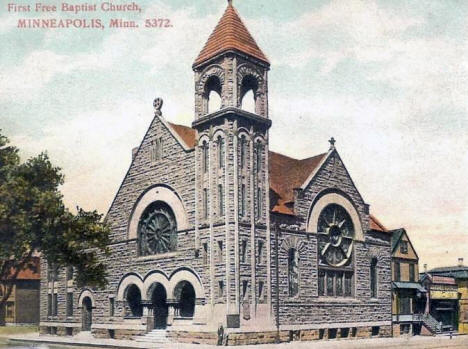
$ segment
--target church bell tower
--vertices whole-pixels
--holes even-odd
[[[221,323],[228,327],[253,327],[258,320],[271,321],[269,201],[268,153],[268,130],[271,125],[268,115],[268,80],[269,62],[247,29],[233,5],[229,0],[227,8],[193,65],[195,77],[195,119],[191,126],[197,131],[197,145],[195,149],[195,206],[196,248],[205,267],[210,297],[207,302],[212,313],[208,316],[215,326]],[[217,105],[212,102],[217,99]]]

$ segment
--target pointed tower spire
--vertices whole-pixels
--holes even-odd
[[[269,61],[256,42],[244,24],[236,10],[232,4],[232,0],[228,0],[228,5],[223,15],[200,53],[193,64],[194,67],[224,52],[231,50],[238,51],[251,56],[269,65]]]

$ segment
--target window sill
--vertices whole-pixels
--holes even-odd
[[[174,257],[178,255],[178,253],[177,251],[173,251],[171,252],[170,252],[154,255],[141,256],[137,257],[137,261],[141,261],[154,260],[170,258]]]
[[[347,302],[356,300],[356,298],[351,296],[319,296],[317,297],[319,301],[328,302],[339,302],[339,303],[343,302]]]

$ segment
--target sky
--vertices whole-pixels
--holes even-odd
[[[468,2],[455,0],[405,1],[338,1],[295,0],[293,7],[290,0],[233,0],[234,5],[271,64],[269,79],[270,117],[273,123],[270,133],[270,149],[297,158],[306,158],[329,150],[327,140],[332,136],[337,140],[336,146],[356,185],[373,214],[389,229],[405,227],[420,258],[420,269],[427,263],[429,268],[456,264],[459,257],[468,262]],[[106,212],[130,164],[132,148],[140,143],[153,117],[152,102],[155,97],[164,98],[163,115],[169,121],[190,126],[194,116],[194,96],[192,64],[226,7],[224,0],[134,0],[142,9],[141,13],[13,13],[7,11],[6,2],[0,3],[0,128],[20,150],[24,160],[45,150],[66,176],[62,189],[66,205]],[[106,26],[109,18],[123,18],[141,23],[139,29],[16,29],[18,18],[101,19]],[[173,25],[169,28],[143,28],[146,18],[168,18]],[[21,0],[18,4],[36,4],[28,0]]]

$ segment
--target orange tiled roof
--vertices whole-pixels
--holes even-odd
[[[275,152],[269,151],[269,158],[270,182],[270,188],[276,195],[277,202],[274,205],[272,211],[275,212],[293,215],[294,213],[289,205],[293,202],[294,196],[293,189],[301,186],[318,165],[326,154],[325,153],[312,157],[301,160],[295,159]],[[173,129],[187,144],[191,148],[195,147],[196,139],[196,131],[189,127],[168,123]]]
[[[309,176],[316,168],[327,154],[325,153],[301,160],[296,159],[271,151],[269,153],[270,189],[275,194],[273,200],[277,200],[273,204],[272,212],[294,215],[292,205],[294,198],[294,189],[299,187],[306,181]],[[191,149],[196,145],[196,131],[190,127],[169,123],[173,129],[186,143]],[[371,215],[370,220],[370,227],[375,230],[382,231],[388,231],[375,217]]]
[[[326,155],[326,153],[320,154],[316,156],[300,160],[295,159],[275,152],[269,151],[269,158],[270,182],[270,188],[279,196],[271,212],[275,212],[294,215],[291,205],[294,199],[294,189],[299,187],[306,181],[309,176],[315,169]]]
[[[230,2],[229,4],[220,20],[200,53],[193,64],[195,66],[223,52],[230,50],[237,50],[247,54],[269,64],[268,60],[255,41],[242,21],[235,8],[234,8]]]
[[[385,227],[377,218],[372,215],[370,215],[370,229],[378,231],[386,232],[388,231]]]
[[[172,128],[187,145],[190,148],[194,148],[196,144],[196,134],[195,130],[190,127],[185,126],[181,125],[175,124],[168,122],[168,123]]]

